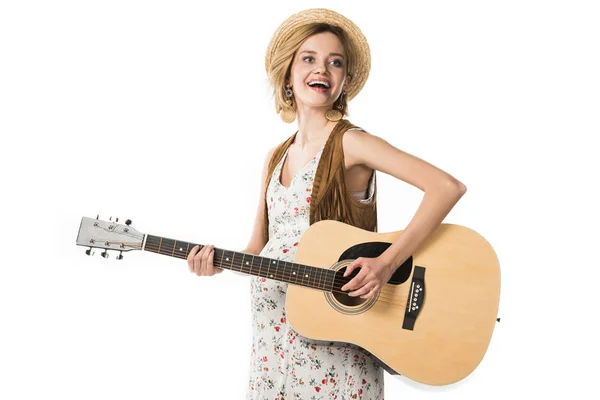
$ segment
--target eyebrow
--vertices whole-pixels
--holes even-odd
[[[300,53],[301,54],[303,53],[316,54],[316,52],[311,50],[305,50]],[[337,56],[344,58],[346,57],[342,54],[338,53],[330,53],[330,55]]]

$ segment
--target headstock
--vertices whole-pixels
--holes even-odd
[[[116,257],[119,261],[123,258],[122,251],[142,250],[145,235],[130,227],[132,220],[128,220],[123,224],[118,224],[118,218],[113,222],[111,217],[109,221],[105,221],[82,216],[82,218],[76,242],[77,245],[89,247],[86,251],[86,255],[94,255],[93,248],[105,249],[101,254],[106,259],[109,255],[108,250],[120,251]]]

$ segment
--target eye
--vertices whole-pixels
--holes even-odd
[[[342,61],[340,60],[333,60],[332,63],[336,63],[334,65],[338,67],[341,67],[342,65]],[[305,62],[307,59],[314,60],[312,56],[306,56],[302,58]]]

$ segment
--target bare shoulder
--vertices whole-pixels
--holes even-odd
[[[362,151],[364,150],[363,145],[372,146],[374,142],[382,139],[372,134],[361,128],[359,129],[350,129],[345,132],[343,136],[342,141],[344,156],[347,168],[363,164],[362,165],[369,166],[363,162]]]
[[[275,151],[276,151],[277,147],[277,146],[274,147],[269,149],[267,152],[264,160],[263,171],[262,170],[263,180],[265,179],[268,172],[269,165]]]
[[[466,191],[466,186],[447,172],[420,158],[396,147],[377,135],[361,130],[348,130],[343,137],[343,149],[347,166],[362,165],[393,176],[424,191],[436,187],[452,185],[457,187],[462,191]]]
[[[266,161],[269,162],[277,148],[277,146],[274,147],[270,148],[267,153],[266,157]]]

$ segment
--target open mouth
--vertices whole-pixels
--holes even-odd
[[[311,89],[319,93],[325,93],[330,89],[328,84],[318,82],[315,82],[307,84]]]

